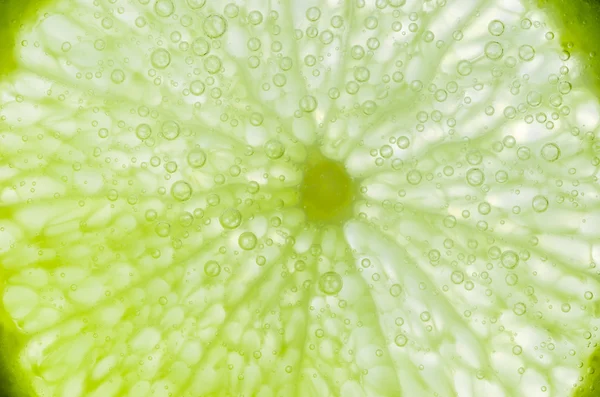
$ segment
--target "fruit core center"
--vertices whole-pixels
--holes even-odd
[[[352,209],[351,207],[355,190],[354,182],[347,172],[343,164],[339,162],[326,158],[320,155],[309,157],[305,167],[303,179],[300,189],[300,199],[301,205],[304,210],[309,221],[322,222],[338,222],[348,218],[351,214]]]

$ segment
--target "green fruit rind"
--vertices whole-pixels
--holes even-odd
[[[552,24],[556,26],[557,30],[560,34],[561,43],[565,51],[576,54],[580,61],[582,68],[582,73],[589,84],[593,85],[596,92],[600,92],[600,39],[600,0],[579,0],[575,1],[565,0],[527,0],[532,2],[551,17]]]
[[[0,65],[0,76],[4,76],[13,71],[19,65],[15,57],[15,48],[17,44],[18,33],[24,29],[31,29],[31,24],[41,16],[41,10],[49,4],[52,0],[0,0]]]

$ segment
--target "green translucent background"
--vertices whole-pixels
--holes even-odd
[[[585,63],[590,82],[600,91],[600,1],[590,0],[533,0],[538,6],[548,9],[554,17],[557,24],[561,25],[562,44],[564,48],[580,57]],[[47,1],[21,0],[0,0],[0,52],[2,59],[0,66],[0,74],[7,75],[18,65],[12,55],[14,48],[18,29],[31,29],[31,22],[41,17],[40,11],[46,5]],[[0,397],[7,396],[19,397],[31,395],[26,379],[22,379],[15,365],[17,353],[23,341],[11,332],[12,328],[4,317],[3,323],[0,327],[0,348],[2,352],[3,364],[0,368]],[[596,375],[588,375],[583,383],[587,386],[593,384],[600,390],[600,381],[596,380],[600,371],[600,360],[595,353],[590,359],[589,367],[596,368]],[[574,392],[575,397],[587,397],[600,396],[600,391],[595,394],[587,392]],[[10,211],[0,208],[3,217],[10,217]]]

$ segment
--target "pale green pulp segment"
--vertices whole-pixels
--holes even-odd
[[[600,395],[599,303],[600,217],[598,186],[600,109],[597,56],[597,1],[498,0],[301,0],[224,2],[215,0],[59,0],[48,3],[0,1],[3,63],[0,85],[0,167],[1,395],[39,397],[592,397]]]

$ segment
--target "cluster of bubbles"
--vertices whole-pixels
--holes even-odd
[[[280,359],[282,380],[327,356],[335,368],[345,365],[330,357],[339,356],[358,365],[344,369],[356,380],[385,375],[391,386],[370,394],[372,384],[344,380],[347,394],[400,395],[403,386],[398,377],[404,365],[415,365],[414,375],[424,387],[413,393],[440,394],[427,370],[438,371],[434,363],[419,359],[420,352],[454,358],[453,341],[471,339],[468,351],[476,365],[457,360],[457,365],[499,390],[539,364],[529,355],[562,360],[569,366],[584,358],[596,327],[581,322],[594,311],[598,285],[574,292],[550,287],[560,277],[586,279],[597,274],[593,259],[581,255],[579,247],[592,247],[596,169],[600,164],[600,147],[597,142],[598,107],[571,69],[577,66],[539,14],[506,12],[501,4],[493,16],[460,1],[357,0],[330,7],[276,5],[261,10],[203,0],[148,0],[95,2],[76,2],[90,18],[89,43],[74,37],[60,43],[60,52],[44,41],[22,40],[22,50],[32,62],[38,46],[70,66],[63,71],[50,70],[69,89],[49,88],[47,97],[77,121],[76,133],[63,126],[40,133],[40,153],[24,160],[21,147],[6,157],[19,173],[12,188],[34,205],[44,190],[26,175],[31,170],[39,180],[61,172],[53,200],[76,203],[77,226],[41,226],[21,256],[31,266],[29,249],[48,264],[60,257],[81,261],[83,251],[95,272],[119,270],[121,289],[69,274],[46,290],[65,296],[43,300],[54,309],[60,306],[58,319],[83,310],[85,293],[108,305],[124,305],[149,322],[154,313],[165,313],[157,322],[166,333],[185,330],[207,327],[206,346],[232,350],[226,371],[236,371],[241,385],[250,359],[266,367]],[[317,154],[340,164],[353,184],[350,216],[338,223],[312,220],[302,208],[303,176]],[[39,139],[20,124],[23,109],[6,106],[1,115],[26,146]],[[288,350],[301,349],[305,362],[284,357],[279,346],[262,347],[258,332],[275,339],[298,333]],[[493,351],[510,353],[516,373],[501,373],[488,358]],[[451,30],[437,24],[435,14],[466,14]],[[18,319],[37,332],[47,325],[19,313]],[[239,314],[244,304],[253,311],[259,331]],[[95,64],[90,67],[78,57],[88,44]],[[547,374],[536,372],[541,380],[532,380],[542,390],[553,382]],[[478,326],[497,336],[486,344],[479,341]],[[536,334],[520,337],[521,324],[536,325]],[[15,266],[7,282],[25,288]],[[90,251],[75,245],[69,234],[82,236]],[[182,354],[192,369],[202,361]],[[315,183],[328,184],[327,168]],[[584,335],[573,336],[578,326],[587,327]],[[159,359],[140,358],[146,367]],[[18,94],[15,104],[32,100]],[[24,292],[21,301],[38,301]],[[63,146],[43,145],[51,139]]]

